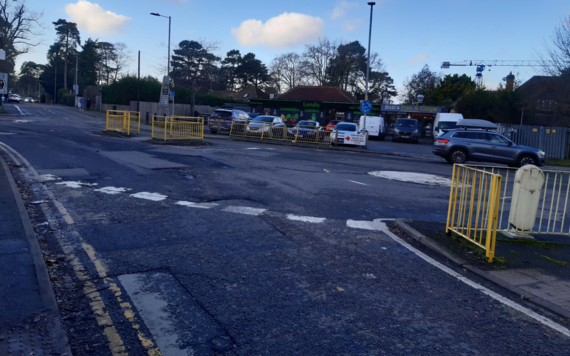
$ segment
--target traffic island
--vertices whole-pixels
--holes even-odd
[[[400,236],[410,238],[441,255],[458,265],[516,294],[521,298],[531,301],[570,320],[570,238],[565,236],[533,234],[534,240],[522,239],[512,239],[500,233],[497,234],[494,263],[488,263],[484,250],[476,246],[457,234],[446,235],[444,223],[397,219],[392,227],[392,231]]]
[[[153,139],[149,139],[151,140],[142,141],[152,144],[158,145],[179,146],[209,146],[213,144],[209,142],[201,140],[169,140]]]

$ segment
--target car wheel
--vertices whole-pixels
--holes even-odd
[[[520,157],[517,163],[518,163],[517,165],[518,167],[522,167],[526,165],[537,165],[535,158],[529,155],[524,155]]]
[[[467,160],[467,154],[464,150],[460,149],[455,149],[450,152],[449,156],[448,161],[449,162],[453,164],[464,164]]]

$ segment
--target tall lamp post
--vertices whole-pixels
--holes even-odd
[[[169,16],[160,15],[159,13],[150,13],[151,15],[161,17],[168,18],[169,22],[168,41],[168,53],[167,72],[167,76],[168,88],[170,88],[170,77],[169,79],[170,71],[170,47],[171,27],[171,17]],[[168,106],[167,104],[167,117],[168,115]],[[170,89],[168,89],[169,93],[168,93],[170,96]]]
[[[365,100],[368,101],[368,90],[369,78],[370,62],[370,58],[371,36],[372,25],[373,13],[373,6],[377,3],[373,2],[368,2],[368,5],[370,5],[370,16],[369,33],[368,50],[367,69],[366,73],[365,94]],[[364,119],[362,127],[366,132],[366,114],[364,114]]]

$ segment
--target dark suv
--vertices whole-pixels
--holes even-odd
[[[212,135],[222,130],[230,130],[232,126],[232,123],[241,124],[247,124],[249,121],[249,116],[243,111],[238,110],[220,109],[216,109],[209,118],[208,122],[208,126]]]
[[[420,136],[418,128],[418,120],[414,119],[398,118],[395,123],[394,131],[393,132],[392,141],[410,141],[417,144]]]
[[[545,157],[545,153],[541,150],[525,146],[515,144],[507,138],[495,132],[478,129],[456,129],[445,131],[438,136],[434,143],[432,152],[436,155],[444,158],[450,163],[454,163],[461,164],[467,161],[482,161],[506,164],[510,166],[521,167],[525,165],[532,164],[538,166],[544,165]]]

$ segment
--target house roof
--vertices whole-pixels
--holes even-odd
[[[303,101],[332,102],[351,102],[355,103],[359,101],[347,92],[337,87],[323,86],[298,86],[279,96],[278,97],[279,100],[299,100]]]
[[[550,97],[552,96],[555,88],[559,85],[560,77],[548,76],[533,76],[519,87],[517,90],[526,96],[532,98],[551,99]]]
[[[249,86],[239,91],[232,96],[235,100],[240,100],[261,99],[269,99],[269,95],[254,86]]]

